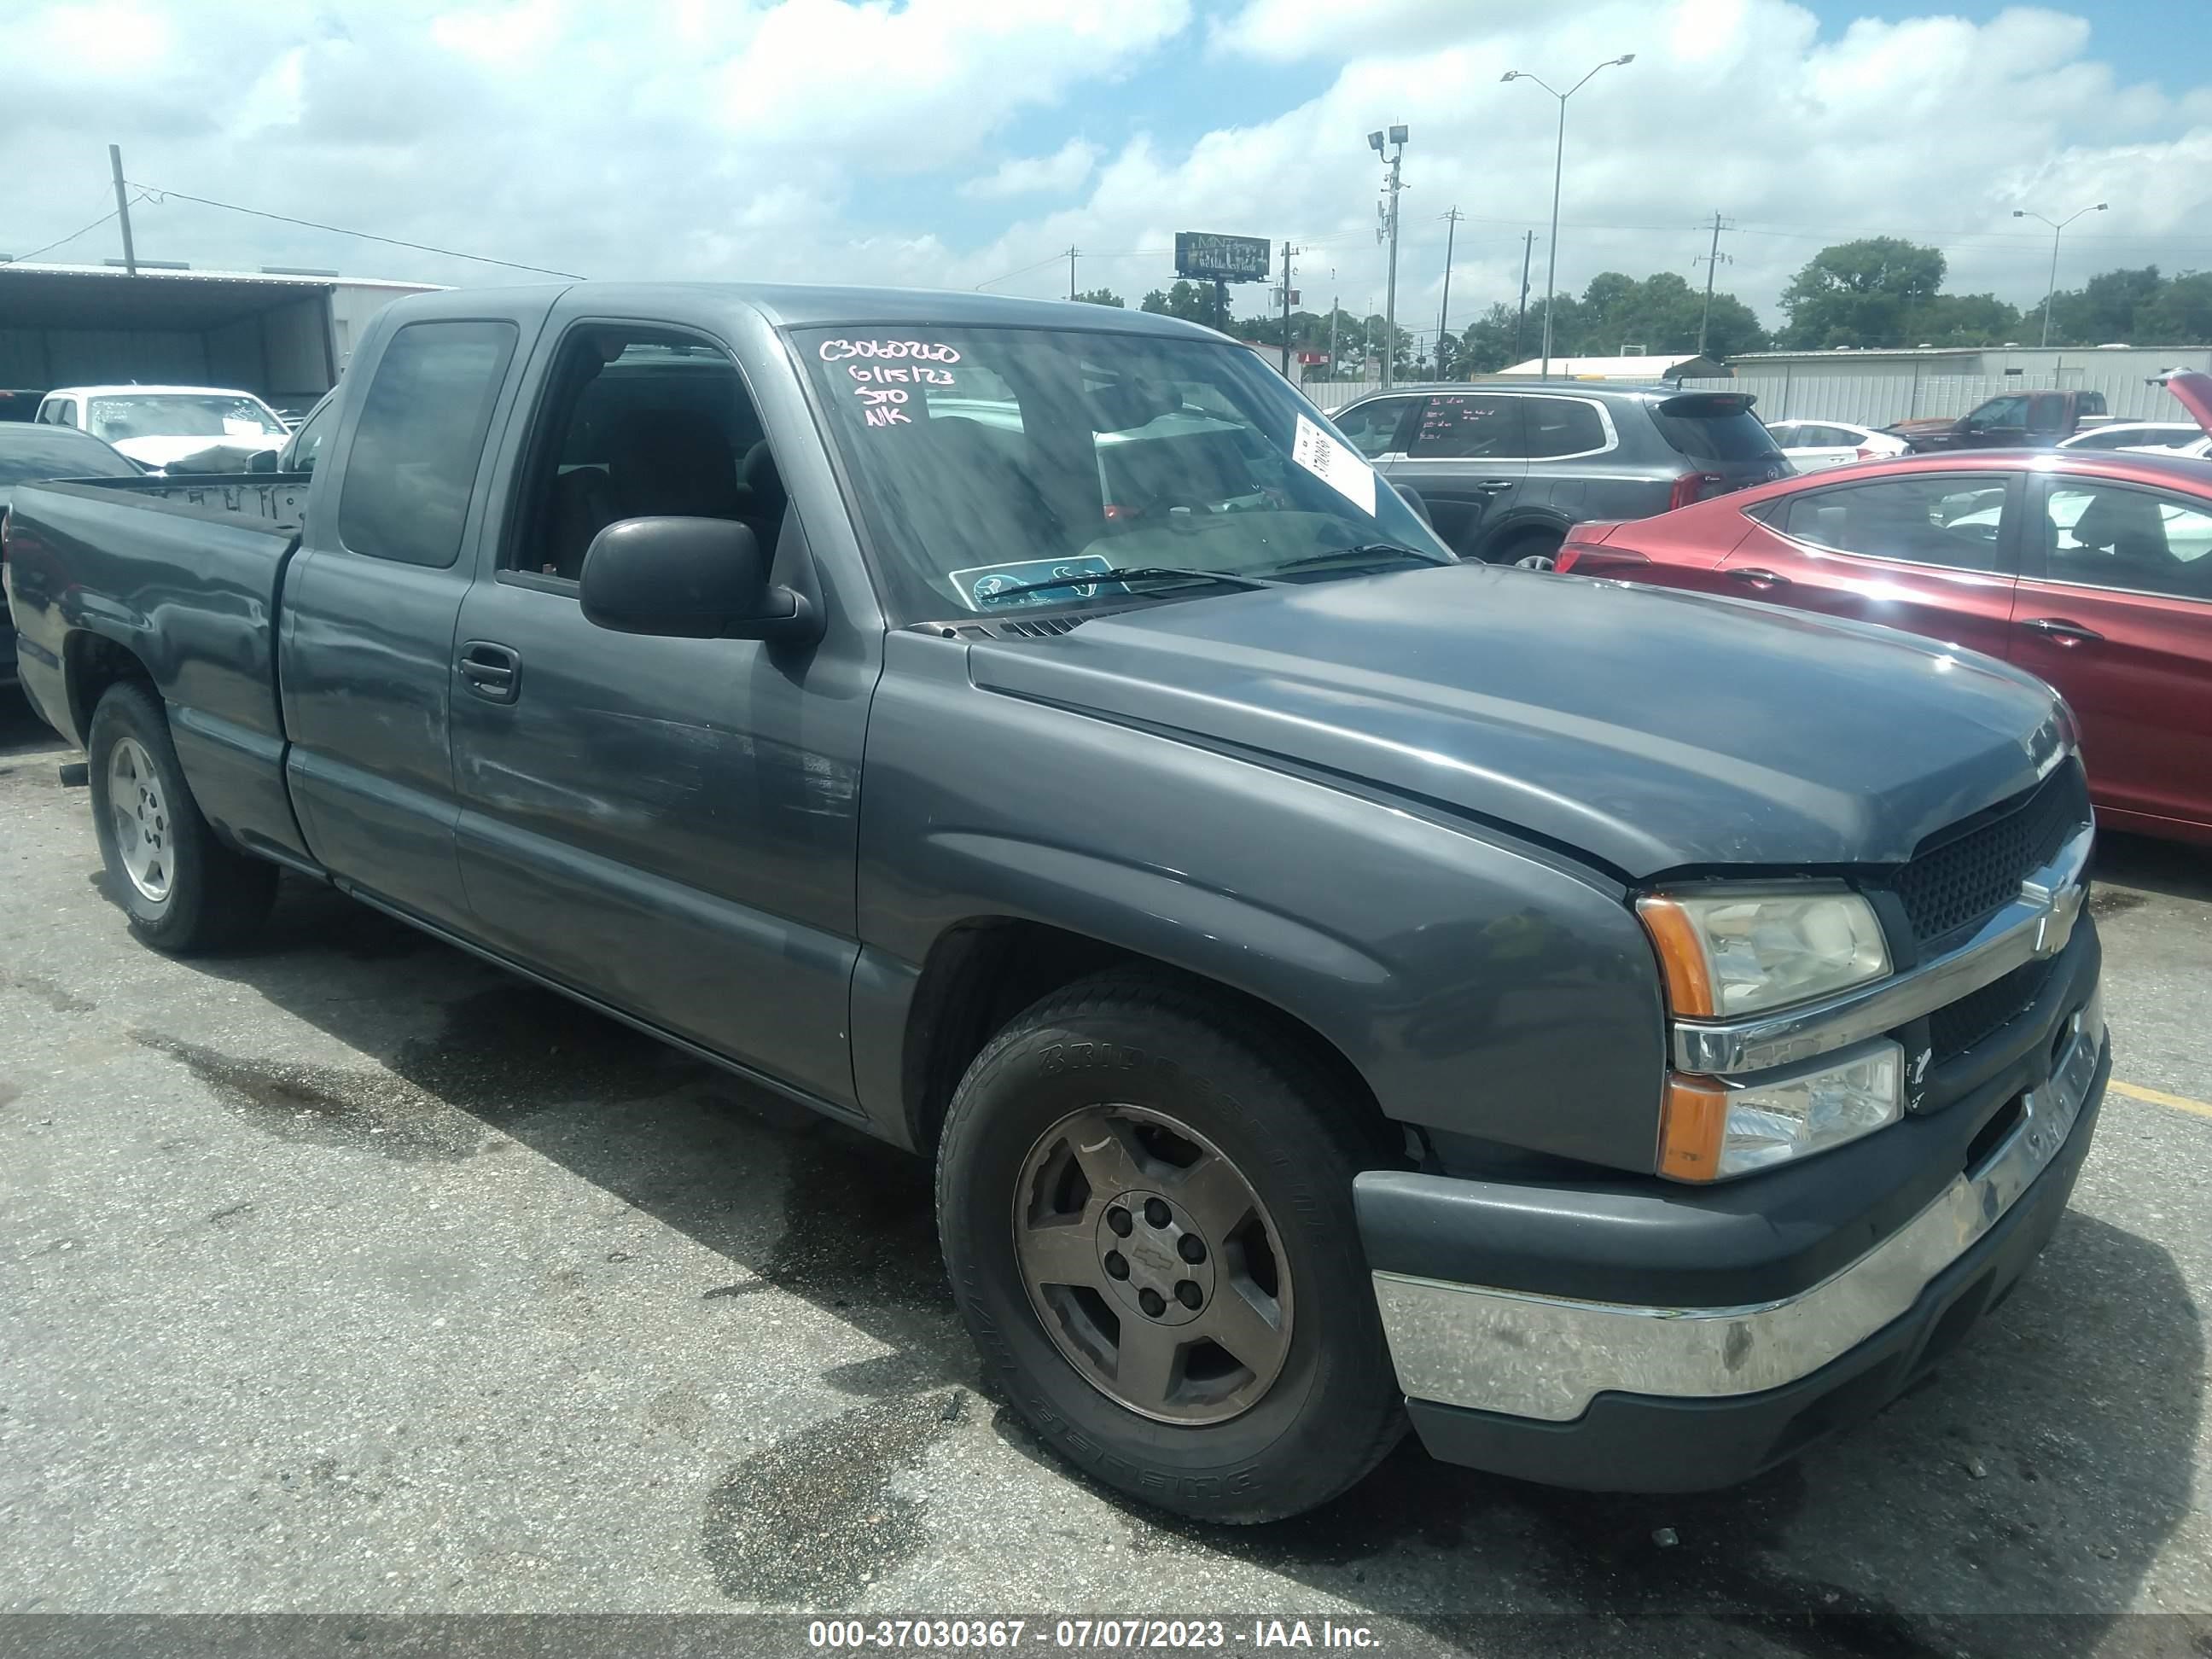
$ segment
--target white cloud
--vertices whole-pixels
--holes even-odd
[[[963,197],[988,199],[1045,192],[1064,195],[1079,188],[1089,177],[1101,152],[1097,145],[1079,138],[1070,140],[1055,153],[1047,156],[1012,158],[1001,163],[994,173],[974,179],[959,187]]]
[[[1462,208],[1452,294],[1457,322],[1518,291],[1523,228],[1536,228],[1535,285],[1543,283],[1555,106],[1535,86],[1498,83],[1509,67],[1566,86],[1589,65],[1632,50],[1636,64],[1604,71],[1570,106],[1559,279],[1571,293],[1601,270],[1693,271],[1716,208],[1735,220],[1723,282],[1766,314],[1791,273],[1826,241],[1885,232],[1943,246],[1955,289],[2039,299],[2050,244],[2010,210],[2113,204],[2066,234],[2061,282],[2116,264],[2212,264],[2212,75],[2178,52],[2172,93],[2118,82],[2078,15],[2015,9],[1980,24],[1939,14],[1829,33],[1792,0],[1257,0],[1219,3],[1194,28],[1189,0],[690,0],[661,8],[616,8],[586,0],[319,0],[314,6],[193,9],[189,27],[149,6],[11,0],[0,11],[11,116],[0,125],[0,250],[33,247],[102,211],[109,140],[120,141],[133,179],[409,239],[602,276],[873,280],[1064,292],[1054,249],[1084,248],[1079,281],[1137,298],[1167,282],[1176,229],[1236,231],[1297,242],[1304,303],[1381,307],[1382,256],[1372,236],[1379,171],[1363,135],[1387,121],[1410,124],[1400,318],[1432,326],[1442,274],[1444,210]],[[447,281],[497,280],[501,273],[172,201],[137,211],[139,252],[207,264],[303,264]],[[1106,106],[1158,110],[1156,69],[1191,75],[1189,56],[1238,121],[1152,131]],[[61,251],[93,259],[116,250],[110,226]],[[1267,100],[1292,65],[1301,93]]]

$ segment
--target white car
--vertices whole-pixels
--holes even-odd
[[[2058,448],[2204,455],[2212,439],[2195,422],[2137,422],[2109,424],[2076,433],[2059,443]]]
[[[69,427],[89,432],[143,465],[159,471],[190,459],[196,471],[240,470],[255,452],[280,449],[289,434],[282,420],[264,401],[248,392],[223,388],[132,384],[57,388],[46,395],[34,418],[40,423]]]
[[[1857,424],[1833,421],[1784,420],[1768,423],[1768,429],[1797,473],[1807,473],[1859,460],[1885,459],[1907,453],[1905,441],[1889,434]]]

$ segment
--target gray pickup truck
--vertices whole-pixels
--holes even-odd
[[[323,421],[313,474],[67,482],[19,489],[3,538],[26,690],[87,755],[99,844],[138,936],[176,952],[242,945],[285,869],[343,891],[860,1128],[932,1158],[950,1286],[998,1389],[1049,1443],[1105,1483],[1189,1516],[1246,1522],[1308,1510],[1357,1482],[1410,1425],[1443,1459],[1584,1488],[1683,1490],[1742,1480],[1897,1395],[2015,1284],[2055,1228],[2087,1148],[2109,1069],[2095,928],[2082,911],[2092,823],[2069,714],[2045,686],[1998,663],[1899,635],[1734,603],[1458,562],[1318,412],[1250,351],[1169,318],[963,294],[591,284],[408,297],[373,323]]]

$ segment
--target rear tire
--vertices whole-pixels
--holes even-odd
[[[1492,562],[1532,570],[1549,571],[1553,569],[1564,539],[1562,533],[1548,531],[1534,531],[1516,535],[1504,545]]]
[[[1336,1497],[1362,1478],[1401,1438],[1407,1424],[1356,1229],[1352,1176],[1386,1161],[1374,1112],[1268,1020],[1166,972],[1117,969],[1078,982],[1031,1006],[988,1044],[958,1085],[937,1159],[939,1226],[957,1301],[992,1376],[1020,1415],[1052,1449],[1104,1483],[1165,1509],[1208,1522],[1252,1523],[1301,1513]]]
[[[170,954],[185,955],[221,949],[241,942],[262,923],[272,903],[279,874],[274,865],[239,853],[221,841],[201,813],[181,771],[162,707],[150,687],[128,680],[112,687],[101,699],[90,722],[87,764],[95,829],[111,890],[129,916],[131,929],[143,943]]]

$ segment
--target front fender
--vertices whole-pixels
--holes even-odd
[[[1618,885],[1565,856],[1429,806],[1109,720],[976,688],[967,680],[964,646],[911,634],[892,635],[871,718],[864,774],[859,899],[863,945],[916,970],[948,931],[993,916],[1037,921],[1205,976],[1270,1004],[1316,1031],[1355,1066],[1391,1118],[1626,1169],[1650,1169],[1663,1068],[1663,1023],[1655,961]]]

